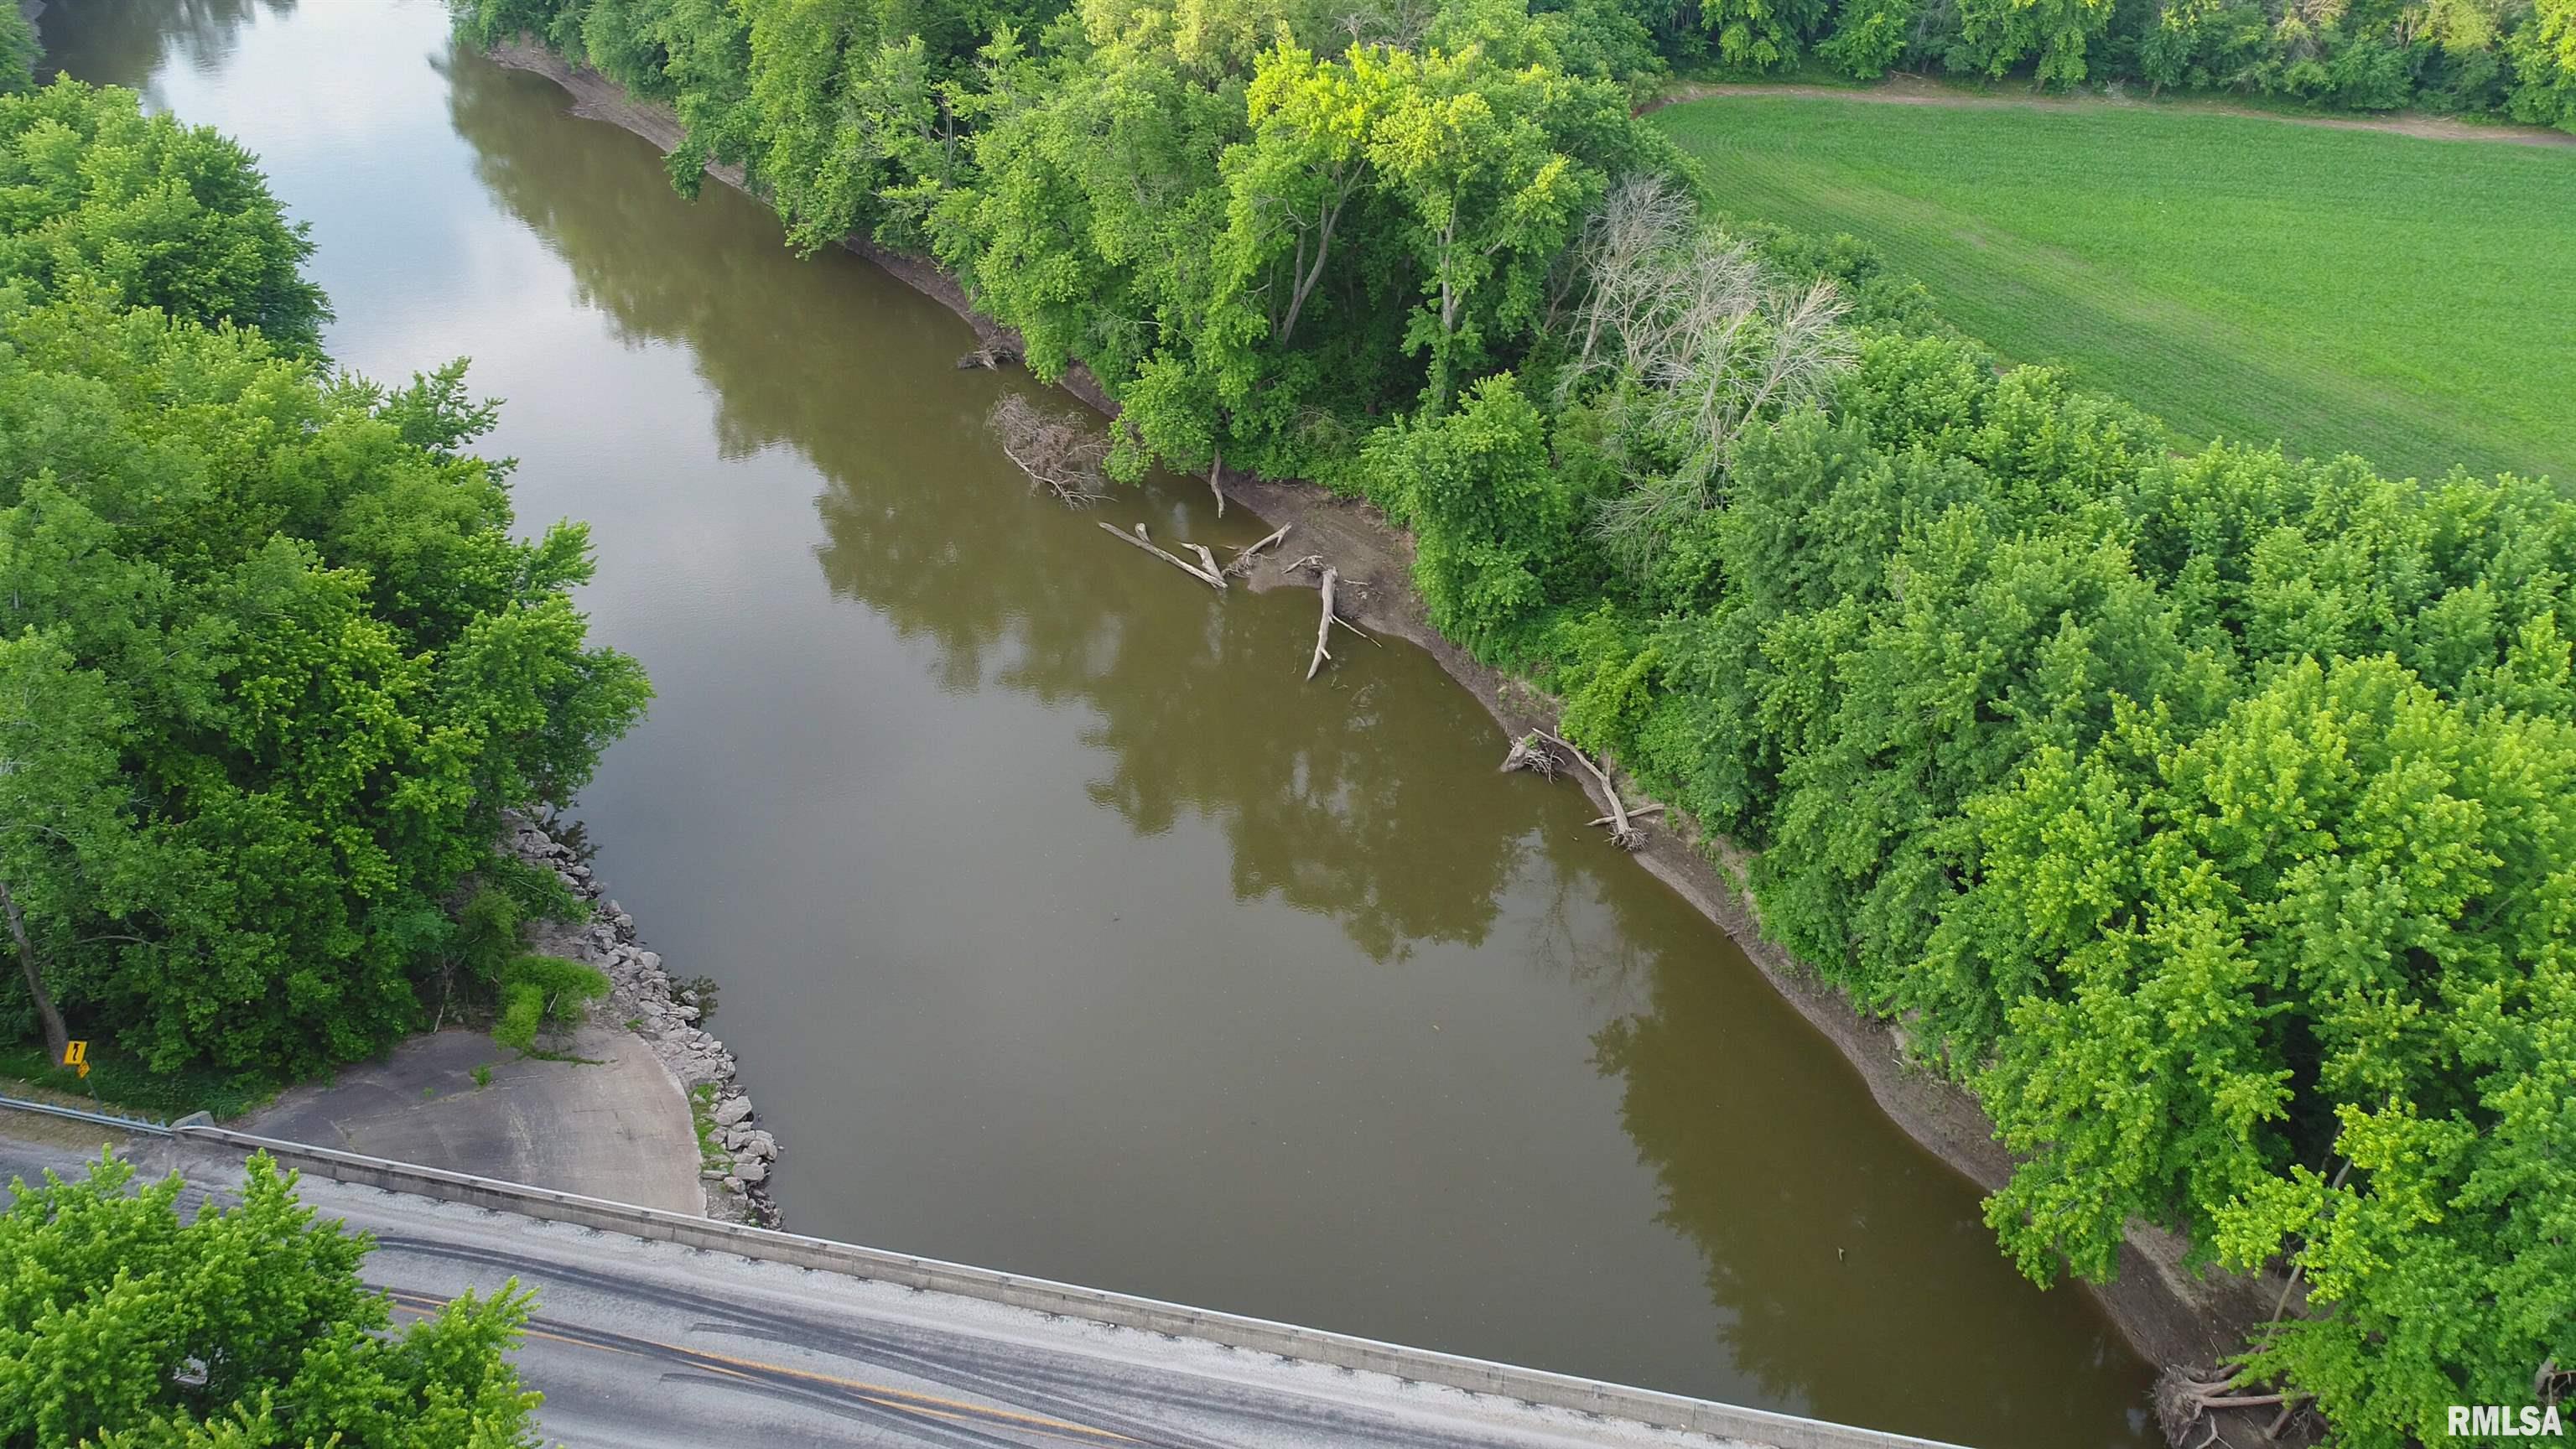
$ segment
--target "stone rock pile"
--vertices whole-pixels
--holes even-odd
[[[771,1192],[780,1149],[772,1133],[756,1127],[754,1106],[736,1082],[736,1058],[700,1024],[704,1015],[696,992],[676,983],[659,953],[643,947],[630,914],[606,894],[591,868],[531,820],[510,817],[501,844],[524,862],[553,871],[569,892],[593,906],[588,923],[540,922],[532,926],[530,948],[597,966],[611,980],[611,994],[601,1011],[614,1022],[628,1025],[674,1076],[697,1110],[709,1118],[725,1160],[702,1167],[710,1214],[776,1228],[782,1219]]]

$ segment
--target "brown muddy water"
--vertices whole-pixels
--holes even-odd
[[[470,354],[478,388],[509,399],[493,450],[516,456],[522,518],[590,520],[601,565],[584,598],[601,638],[641,656],[660,698],[580,801],[606,879],[678,970],[721,980],[720,1030],[787,1151],[780,1201],[800,1231],[1549,1368],[2006,1449],[2147,1444],[2146,1373],[2085,1296],[2021,1282],[1979,1221],[1977,1193],[1884,1121],[1847,1064],[1770,991],[1725,935],[1601,842],[1575,787],[1495,772],[1505,741],[1474,700],[1414,648],[1355,643],[1311,686],[1312,596],[1213,593],[1098,532],[1094,517],[1221,546],[1267,531],[1239,510],[1216,522],[1199,485],[1148,488],[1082,516],[1032,497],[980,426],[991,401],[1026,378],[952,369],[972,334],[949,313],[846,254],[794,260],[765,212],[719,185],[685,202],[642,140],[569,114],[559,89],[456,51],[436,0],[74,0],[44,17],[53,61],[240,137],[317,240],[337,360],[382,378]]]

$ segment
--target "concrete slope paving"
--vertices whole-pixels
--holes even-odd
[[[520,1057],[477,1031],[449,1030],[406,1040],[383,1061],[348,1067],[330,1081],[292,1089],[273,1105],[235,1125],[260,1135],[677,1212],[704,1213],[699,1149],[687,1099],[676,1080],[634,1034],[587,1023],[572,1035],[566,1061]],[[476,1067],[489,1067],[489,1083],[478,1087],[472,1075]]]

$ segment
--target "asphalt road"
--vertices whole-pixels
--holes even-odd
[[[544,1393],[543,1434],[578,1449],[704,1449],[708,1446],[872,1445],[977,1449],[1088,1444],[1176,1449],[1332,1445],[1420,1449],[1533,1449],[1713,1445],[1709,1438],[1143,1332],[364,1188],[307,1177],[304,1201],[378,1240],[364,1271],[407,1315],[426,1313],[468,1288],[487,1293],[513,1279],[535,1290],[539,1307],[518,1357],[524,1380]],[[52,1166],[75,1172],[76,1155],[59,1145],[0,1141],[0,1178]],[[203,1152],[178,1163],[193,1185],[220,1192],[239,1162]],[[131,1148],[147,1174],[167,1170],[174,1149],[140,1139]]]

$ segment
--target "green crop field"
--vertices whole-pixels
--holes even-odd
[[[1930,289],[1947,317],[2015,362],[2061,362],[2084,383],[2159,413],[2187,435],[2282,442],[2296,453],[2360,452],[2392,475],[2438,476],[2456,463],[2482,473],[2508,469],[2576,484],[2576,149],[2449,141],[2136,106],[1969,108],[1736,94],[1662,110],[1660,125],[1705,166],[1720,210],[1819,233],[1847,232],[1876,244]]]

